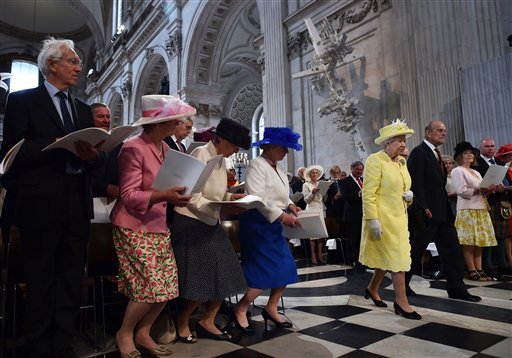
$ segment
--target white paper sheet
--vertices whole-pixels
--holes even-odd
[[[504,166],[498,165],[491,165],[488,169],[480,185],[481,188],[486,188],[493,184],[496,185],[501,184],[507,172],[508,168]]]
[[[173,150],[169,150],[159,171],[153,182],[152,187],[157,190],[164,190],[179,186],[186,186],[185,194],[192,194],[201,190],[214,168],[219,166],[223,157],[219,155],[210,159],[207,164],[196,158],[181,152]]]
[[[283,225],[283,232],[285,237],[290,238],[317,238],[328,237],[328,235],[322,211],[306,210],[298,212],[298,219],[302,226],[300,227],[291,228]]]

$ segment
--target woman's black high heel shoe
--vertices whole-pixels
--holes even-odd
[[[233,307],[230,313],[230,318],[233,323],[234,323],[235,327],[239,330],[244,334],[252,334],[255,332],[254,325],[249,322],[249,325],[246,327],[241,326],[237,319],[236,314]]]
[[[376,300],[378,299],[374,298],[370,291],[366,288],[364,297],[367,299],[371,298],[371,299],[376,306],[379,307],[387,307],[387,304],[381,300]]]
[[[224,341],[232,339],[231,335],[226,332],[225,331],[220,334],[216,334],[212,333],[205,328],[198,322],[196,325],[196,331],[197,337],[208,338],[220,341]]]
[[[395,314],[396,314],[403,317],[408,319],[419,320],[423,317],[415,311],[411,312],[407,312],[402,309],[396,302],[394,302],[394,306]]]
[[[265,327],[265,331],[267,331],[267,320],[269,320],[278,328],[291,328],[293,327],[292,323],[291,323],[287,321],[281,322],[277,321],[272,317],[270,315],[265,309],[263,309],[262,314],[263,320],[264,318]]]

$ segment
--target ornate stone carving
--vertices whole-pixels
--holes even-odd
[[[303,36],[301,33],[297,32],[288,37],[287,45],[288,49],[288,58],[291,59],[299,55],[302,48],[303,40]]]
[[[169,38],[167,39],[165,43],[165,47],[167,52],[171,58],[178,55],[181,51],[182,41],[182,35],[180,30],[176,29],[173,33],[169,34]]]
[[[390,6],[391,6],[391,0],[366,0],[362,2],[360,7],[348,10],[341,12],[341,18],[345,21],[350,24],[354,24],[359,22],[363,20],[369,13],[373,9],[374,12],[378,12],[380,7],[381,10]]]
[[[132,81],[131,74],[129,74],[123,79],[123,83],[121,87],[122,96],[125,101],[128,99],[131,92],[132,86]]]
[[[263,74],[265,73],[265,55],[264,51],[261,51],[262,54],[257,58],[257,63],[260,67],[262,75]]]

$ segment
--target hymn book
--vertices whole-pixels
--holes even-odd
[[[55,142],[43,149],[43,151],[58,148],[65,149],[77,155],[75,144],[78,141],[84,141],[89,143],[93,146],[95,146],[104,140],[105,141],[99,149],[102,151],[109,152],[140,128],[137,127],[129,126],[118,126],[109,131],[102,128],[92,127],[87,128],[75,131],[59,139]]]
[[[321,238],[328,237],[327,229],[325,223],[323,215],[323,211],[311,210],[305,210],[297,212],[298,219],[302,227],[295,227],[293,228],[283,225],[283,232],[284,236],[290,239],[317,238]]]
[[[22,139],[11,148],[6,154],[4,158],[0,164],[0,176],[5,174],[9,169],[13,162],[17,154],[25,140],[26,139]]]
[[[166,152],[165,158],[151,186],[157,190],[166,190],[173,187],[182,186],[186,186],[185,194],[193,194],[201,191],[204,185],[215,168],[219,167],[224,159],[222,155],[212,157],[206,164],[199,159],[184,153],[171,149]]]

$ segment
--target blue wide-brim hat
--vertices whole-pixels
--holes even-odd
[[[269,144],[281,146],[291,148],[295,150],[302,150],[302,145],[297,142],[301,136],[301,135],[293,131],[289,128],[285,127],[266,127],[264,131],[264,138],[260,140],[253,143],[252,144],[253,147],[258,147],[265,144]]]

